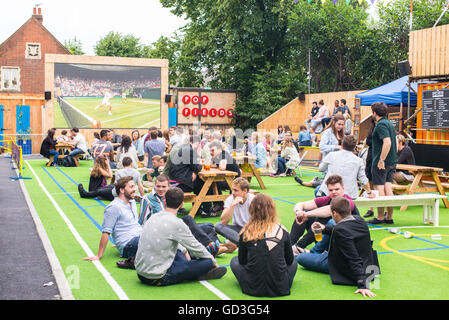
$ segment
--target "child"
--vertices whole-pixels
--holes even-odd
[[[152,188],[153,186],[153,179],[157,177],[161,172],[160,170],[159,172],[161,156],[157,155],[156,155],[152,157],[152,162],[153,168],[147,169],[147,173],[144,177],[144,187],[148,188]]]

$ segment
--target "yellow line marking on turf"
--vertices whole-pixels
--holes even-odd
[[[449,263],[449,261],[447,260],[440,260],[428,258],[416,256],[406,253],[397,251],[397,250],[390,248],[387,244],[388,241],[393,239],[396,238],[403,237],[403,235],[396,235],[389,237],[385,238],[380,241],[380,246],[389,251],[391,251],[398,254],[406,257],[412,259],[419,261],[444,270],[449,271],[449,267],[443,266],[436,263],[431,262],[431,261],[435,261],[440,262]],[[432,236],[429,234],[416,234],[416,236]],[[447,237],[449,236],[449,235],[441,235]]]

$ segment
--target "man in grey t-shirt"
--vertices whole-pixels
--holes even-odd
[[[178,210],[183,206],[184,192],[180,189],[175,187],[168,190],[165,195],[165,200],[166,206],[165,210],[154,215],[152,215],[144,225],[140,239],[135,261],[136,272],[141,282],[148,285],[161,286],[171,285],[185,281],[206,280],[221,278],[228,270],[224,267],[219,267],[213,256],[207,250],[192,234],[187,225],[180,219],[176,217]],[[191,258],[190,254],[197,258]]]
[[[232,195],[226,199],[223,212],[221,216],[221,223],[216,223],[215,228],[216,232],[237,245],[239,241],[239,233],[243,227],[249,220],[249,207],[254,195],[249,192],[250,187],[248,181],[244,178],[240,177],[233,180],[232,187]],[[232,225],[229,224],[232,218]]]

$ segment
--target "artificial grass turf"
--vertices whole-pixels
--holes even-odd
[[[383,239],[396,236],[381,227],[372,227],[371,235],[374,242],[374,247],[378,252],[382,275],[375,284],[379,287],[373,290],[377,295],[376,299],[449,299],[449,293],[446,288],[449,284],[448,270],[434,265],[436,264],[449,267],[448,263],[432,261],[433,265],[412,259],[410,255],[449,261],[449,248],[445,249],[403,252],[409,256],[391,252],[380,244]],[[92,263],[82,260],[86,255],[37,183],[35,179],[24,182],[66,274],[67,278],[71,279],[73,266],[79,267],[80,275],[79,288],[72,290],[76,299],[117,299],[116,295]],[[93,199],[83,199],[78,196],[77,183],[88,180],[91,162],[82,160],[80,168],[41,168],[46,164],[45,160],[28,161],[36,173],[93,252],[97,253],[101,232],[93,221],[101,226],[103,217],[104,206],[109,202],[100,202]],[[193,300],[216,299],[219,298],[197,281],[163,288],[153,288],[141,284],[133,270],[124,270],[117,268],[115,264],[120,258],[117,250],[109,243],[101,262],[112,276],[131,299]],[[354,295],[355,287],[332,285],[329,275],[308,271],[299,266],[290,295],[274,299],[363,299],[362,295]],[[313,199],[313,189],[301,186],[290,177],[275,178],[263,177],[267,190],[261,190],[256,180],[252,179],[250,187],[267,194],[274,198],[281,223],[290,231],[294,216],[292,209],[295,202]],[[442,248],[441,244],[449,247],[449,237],[444,237],[439,241],[432,241],[429,236],[418,236],[412,239],[397,237],[388,240],[385,244],[395,250],[404,250]],[[263,299],[248,296],[242,293],[237,281],[228,267],[228,273],[221,279],[208,282],[232,299]],[[394,211],[394,226],[422,226],[422,207],[410,207],[404,212]],[[424,228],[404,229],[420,234],[440,233],[449,235],[449,228]],[[440,226],[449,225],[449,210],[440,205]],[[228,266],[232,257],[236,256],[237,252],[217,257],[218,264]],[[197,215],[196,222],[218,222],[219,218],[202,218]],[[303,178],[307,181],[317,173],[304,171]],[[79,206],[83,206],[90,218],[86,214]],[[187,204],[185,209],[190,209],[191,204]],[[363,207],[361,214],[366,211]]]

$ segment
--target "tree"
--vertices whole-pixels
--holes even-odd
[[[127,57],[135,57],[139,58],[144,57],[145,53],[144,46],[140,43],[140,39],[132,35],[122,35],[121,33],[112,31],[104,37],[99,40],[94,48],[96,56],[104,56]]]
[[[82,51],[82,46],[81,41],[74,37],[73,39],[65,40],[64,43],[64,47],[68,49],[73,55],[83,55],[85,54],[83,50]]]

